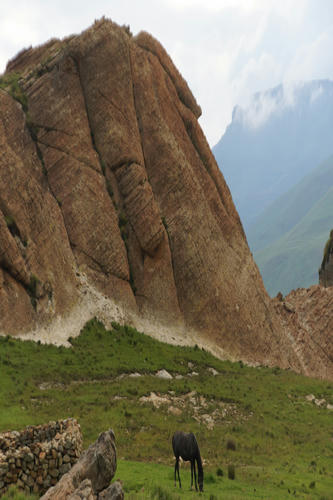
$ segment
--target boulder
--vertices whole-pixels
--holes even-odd
[[[82,497],[83,492],[87,492],[88,498],[93,494],[96,495],[100,492],[108,487],[115,473],[117,464],[115,441],[115,437],[111,428],[110,430],[100,434],[96,442],[91,445],[81,456],[77,463],[63,476],[58,483],[47,491],[41,498],[44,500],[64,500],[68,498],[75,500]]]
[[[107,488],[101,492],[98,496],[98,500],[123,500],[124,498],[124,494],[121,483],[120,481],[116,481],[113,483]]]

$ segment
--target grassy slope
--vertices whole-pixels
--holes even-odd
[[[300,222],[317,202],[324,197],[333,185],[333,155],[306,176],[301,181],[267,208],[256,220],[255,224],[248,229],[247,234],[250,247],[255,252],[263,249],[274,242],[278,240]]]
[[[292,230],[291,230],[271,245],[260,251],[256,252],[254,256],[264,280],[267,291],[273,296],[280,291],[285,294],[289,292],[293,288],[309,286],[318,282],[318,269],[321,265],[325,244],[333,225],[332,215],[333,211],[333,186],[326,193],[311,209]]]
[[[192,430],[196,434],[205,462],[205,493],[200,497],[204,499],[225,498],[259,498],[284,499],[289,497],[288,489],[299,498],[329,499],[333,490],[332,461],[333,450],[332,413],[305,400],[305,396],[311,393],[333,404],[332,383],[311,379],[276,369],[244,367],[242,363],[222,362],[199,348],[183,348],[163,344],[130,328],[117,326],[111,331],[106,331],[101,324],[93,319],[73,343],[73,349],[60,348],[6,338],[0,338],[1,383],[0,388],[0,430],[21,428],[26,425],[72,416],[76,417],[81,425],[86,445],[95,440],[99,432],[112,426],[116,434],[119,462],[116,477],[123,480],[127,498],[152,498],[151,492],[156,490],[156,498],[192,498],[193,494],[187,491],[191,473],[183,468],[181,472],[184,488],[181,493],[173,489],[173,460],[170,439],[176,429]],[[181,415],[168,414],[168,404],[156,409],[148,404],[143,405],[137,400],[143,395],[149,395],[151,391],[180,396],[196,390],[195,399],[204,395],[210,406],[200,412],[212,414],[221,404],[233,404],[237,410],[233,415],[220,416],[214,428],[210,430],[193,419],[193,407],[184,401]],[[154,376],[155,371],[163,368],[174,374],[184,374],[182,379],[163,380]],[[227,467],[230,463],[236,466],[236,480],[227,480]],[[117,377],[121,374],[139,371],[143,376],[139,378]],[[236,442],[236,451],[226,449],[227,438]],[[214,367],[220,374],[215,377],[208,372],[207,367]],[[191,377],[187,374],[194,369],[199,376]],[[217,468],[223,469],[224,476],[217,475]],[[194,363],[190,370],[188,362]]]

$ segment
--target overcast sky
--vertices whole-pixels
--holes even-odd
[[[267,89],[283,82],[328,78],[333,80],[333,0],[52,0],[0,0],[0,73],[4,71],[7,60],[11,58],[23,47],[39,44],[54,36],[61,37],[82,31],[103,15],[120,24],[129,24],[134,35],[141,30],[149,31],[162,43],[189,84],[203,111],[200,121],[211,147],[219,140],[231,119],[232,108],[237,104],[245,105],[254,92]]]

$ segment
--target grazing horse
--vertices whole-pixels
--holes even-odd
[[[197,483],[195,461],[197,462],[198,474],[198,478],[199,490],[203,492],[203,468],[200,453],[199,447],[194,434],[192,432],[188,433],[180,431],[176,431],[172,438],[172,445],[175,457],[176,457],[174,477],[176,487],[176,473],[178,472],[179,487],[181,488],[181,483],[179,471],[179,456],[185,461],[191,461],[191,490],[193,487],[193,473],[194,471],[195,487],[196,491],[198,490]]]

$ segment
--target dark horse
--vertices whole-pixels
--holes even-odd
[[[179,472],[179,456],[185,461],[191,461],[191,490],[193,486],[193,473],[194,471],[195,487],[196,491],[198,490],[197,483],[195,461],[197,462],[198,474],[198,478],[199,490],[203,492],[203,468],[200,453],[199,447],[194,434],[192,432],[188,433],[180,431],[176,431],[172,438],[172,445],[175,457],[176,457],[174,477],[176,487],[176,473],[178,472],[179,487],[181,488],[181,482]]]

